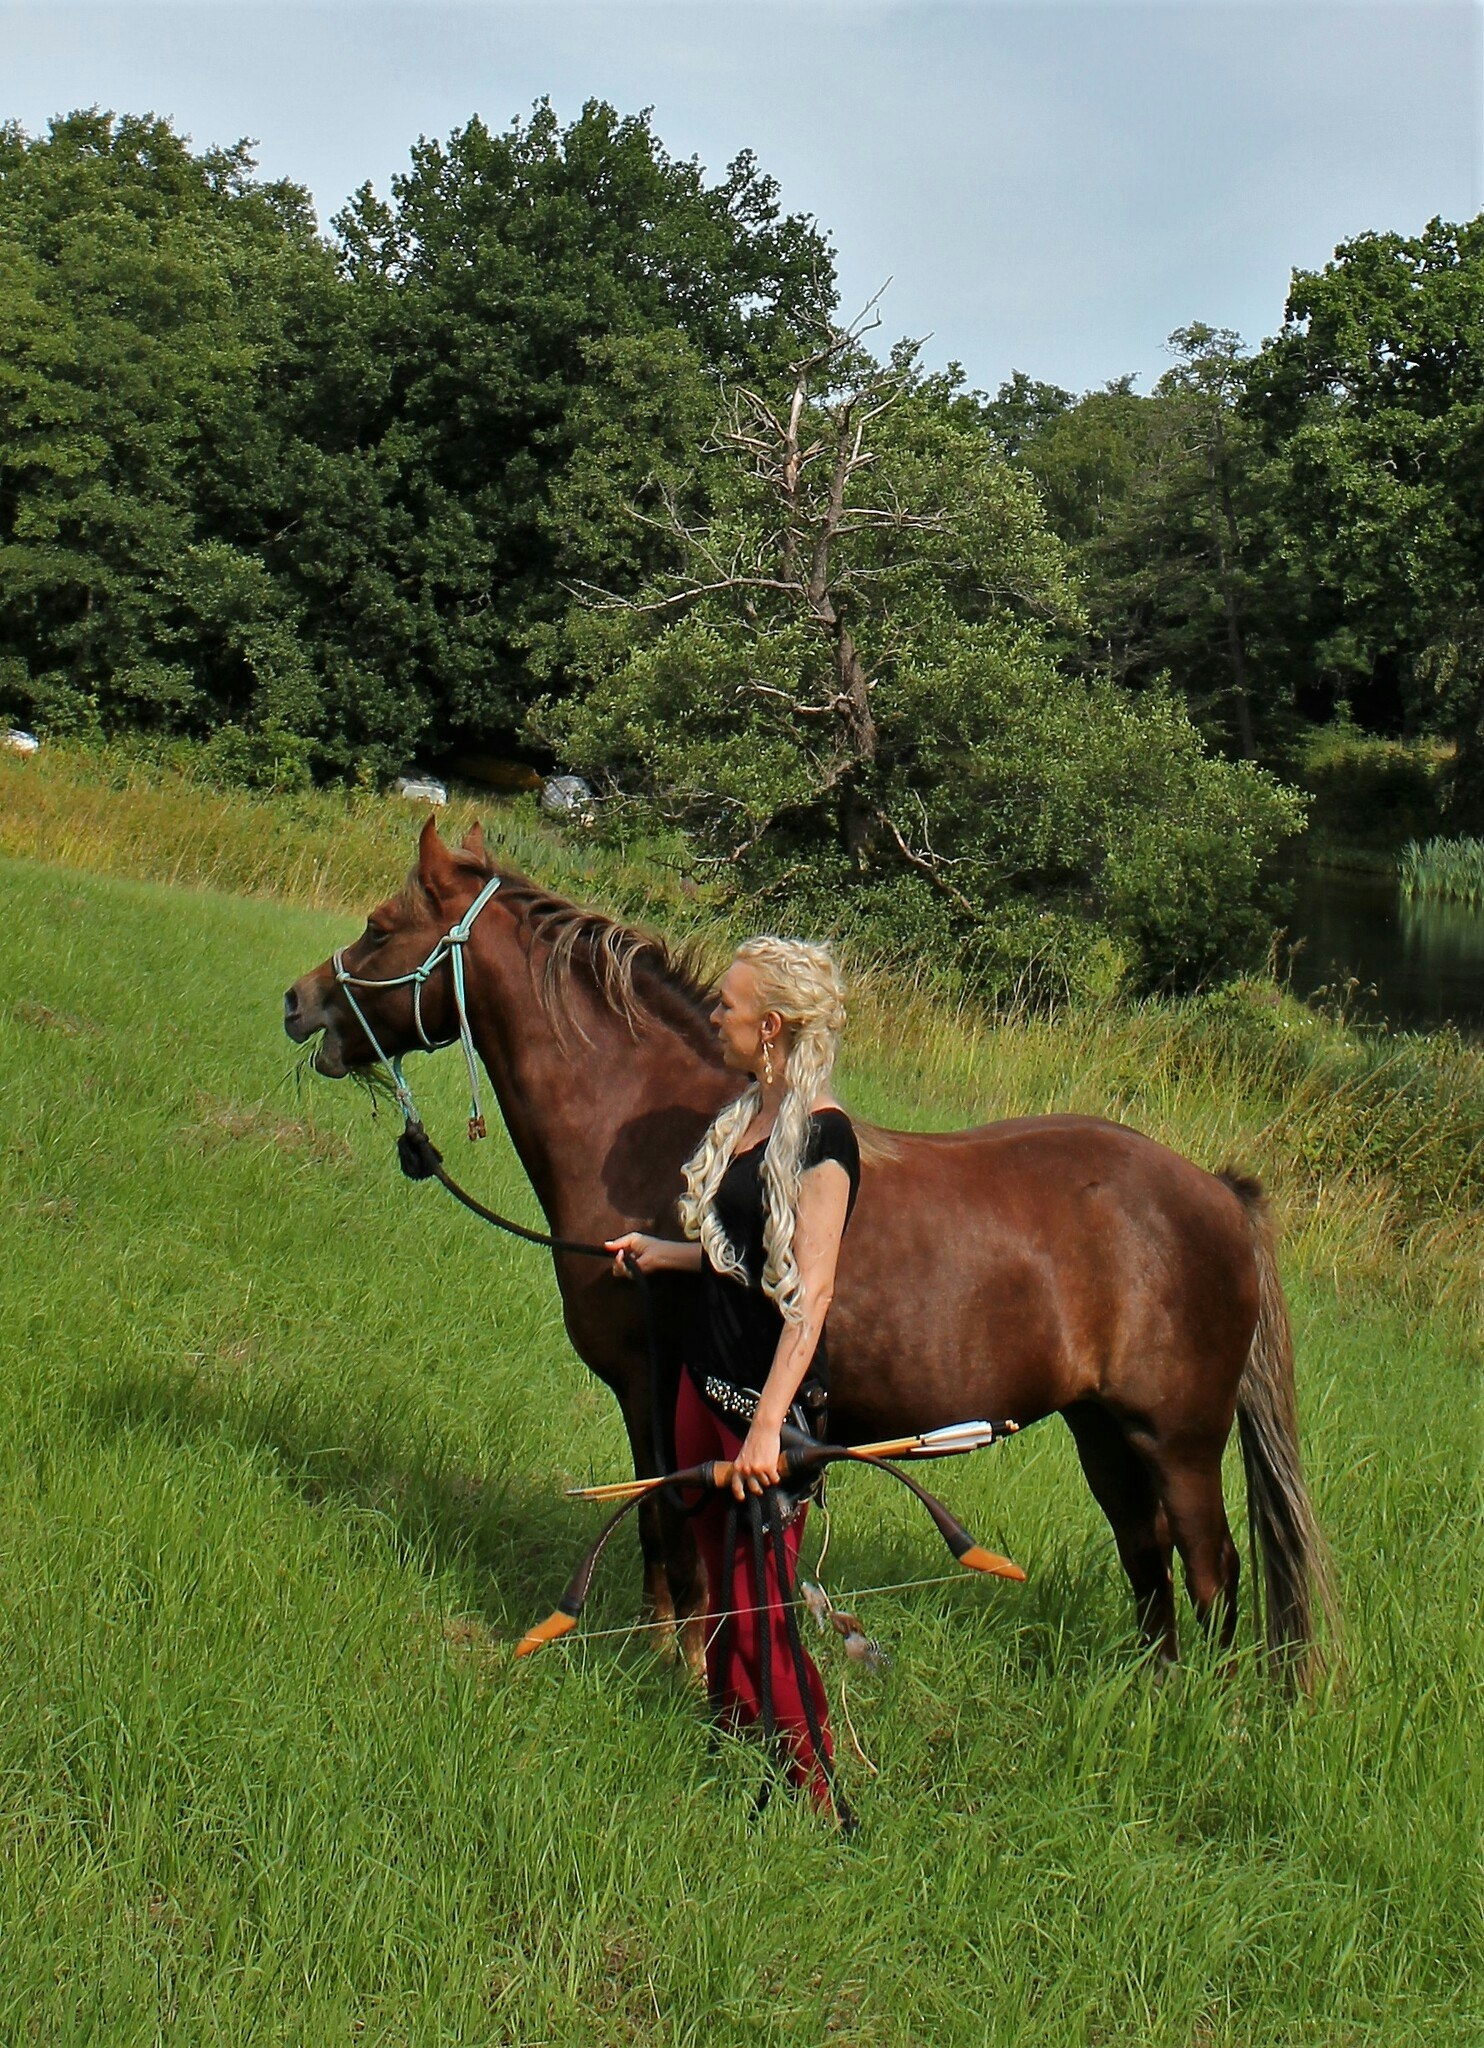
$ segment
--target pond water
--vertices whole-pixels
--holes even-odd
[[[1484,911],[1451,903],[1403,898],[1393,876],[1311,868],[1297,874],[1290,925],[1292,986],[1305,999],[1323,990],[1339,994],[1352,979],[1357,984],[1346,1006],[1401,1029],[1427,1029],[1450,1023],[1470,1037],[1484,1037]]]

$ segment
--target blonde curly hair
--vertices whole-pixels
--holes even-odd
[[[828,947],[765,935],[742,944],[733,958],[753,969],[761,1010],[778,1012],[790,1034],[785,1093],[761,1161],[764,1202],[764,1289],[788,1322],[798,1323],[804,1316],[803,1289],[793,1250],[800,1185],[812,1103],[828,1088],[846,1016],[843,983]],[[712,1267],[746,1284],[748,1273],[715,1213],[714,1198],[740,1139],[762,1104],[757,1080],[717,1115],[684,1170],[684,1190],[677,1208],[686,1237],[699,1241]]]

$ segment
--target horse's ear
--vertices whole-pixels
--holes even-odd
[[[480,821],[475,820],[466,832],[462,841],[462,849],[483,864],[488,865],[488,858]]]
[[[419,839],[418,874],[422,885],[435,900],[440,900],[448,894],[458,874],[450,853],[440,836],[435,813],[430,813]]]

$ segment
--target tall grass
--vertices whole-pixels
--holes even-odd
[[[426,807],[369,792],[325,790],[282,796],[215,787],[190,772],[191,754],[173,767],[134,748],[55,743],[29,759],[0,753],[0,853],[81,867],[94,874],[112,874],[286,901],[310,908],[362,912],[371,896],[400,882],[413,858]],[[590,844],[545,825],[533,797],[501,798],[464,789],[445,818],[445,830],[456,835],[478,814],[495,824],[490,836],[502,859],[532,872],[551,888],[576,896],[595,890],[631,914],[660,905],[689,928],[707,923],[696,894],[648,848],[641,859]]]
[[[756,1815],[751,1752],[708,1745],[694,1697],[631,1635],[637,1565],[616,1557],[576,1638],[516,1667],[510,1641],[551,1602],[593,1524],[559,1489],[624,1466],[614,1406],[570,1356],[546,1259],[489,1237],[432,1188],[403,1183],[363,1096],[296,1077],[277,1025],[277,992],[344,929],[339,916],[14,862],[0,866],[0,1205],[0,1342],[0,2039],[78,2042],[654,2044],[984,2048],[1463,2048],[1480,2038],[1470,1865],[1479,1825],[1472,1691],[1478,1607],[1474,1335],[1459,1307],[1368,1283],[1364,1228],[1308,1181],[1286,1261],[1298,1332],[1306,1459],[1351,1618],[1347,1683],[1311,1708],[1275,1704],[1247,1647],[1232,1683],[1199,1651],[1161,1688],[1138,1661],[1112,1545],[1055,1423],[938,1481],[980,1536],[1026,1564],[1028,1586],[902,1585],[940,1571],[905,1503],[849,1479],[834,1490],[827,1580],[895,1654],[882,1676],[827,1668],[879,1776],[844,1749],[863,1836],[844,1846],[787,1799]],[[891,1122],[927,1122],[961,1104],[1140,1103],[1215,1146],[1249,1129],[1222,1101],[1248,1020],[1196,1012],[1042,1022],[936,1018],[926,1001],[879,991],[853,1045],[855,1092]],[[496,1137],[476,1169],[492,1198],[532,1214],[516,1161]],[[458,1073],[435,1060],[417,1078],[434,1129],[457,1127]]]
[[[1312,798],[1304,851],[1317,864],[1389,872],[1397,853],[1408,839],[1427,837],[1439,829],[1439,787],[1449,759],[1448,749],[1431,740],[1392,741],[1362,732],[1344,717],[1328,726],[1308,730],[1294,774]]]
[[[1484,909],[1484,840],[1476,838],[1434,838],[1424,843],[1411,840],[1398,857],[1398,877],[1403,894],[1412,898],[1434,898]]]
[[[943,1002],[930,979],[917,986],[848,961],[856,985],[842,1079],[863,1114],[941,1125],[1067,1110],[1128,1120],[1211,1167],[1233,1162],[1260,1172],[1272,1187],[1284,1228],[1301,1256],[1360,1274],[1403,1298],[1479,1302],[1484,1280],[1470,1244],[1484,1180],[1484,1050],[1446,1034],[1392,1038],[1318,1015],[1261,980],[1184,1002],[1087,1002],[1058,1017]],[[423,812],[396,799],[329,792],[273,797],[215,789],[133,751],[62,747],[24,761],[0,755],[0,851],[103,873],[210,888],[358,916],[407,871]],[[562,892],[689,939],[719,964],[735,937],[703,892],[647,849],[619,853],[546,823],[529,799],[501,801],[463,791],[443,822],[452,837],[479,813],[493,852]]]

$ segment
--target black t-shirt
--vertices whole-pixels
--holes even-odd
[[[763,1290],[765,1200],[761,1172],[767,1140],[735,1154],[714,1195],[717,1218],[747,1271],[747,1285],[715,1269],[702,1254],[702,1311],[692,1348],[691,1367],[703,1389],[707,1377],[754,1396],[762,1389],[772,1365],[783,1326],[782,1312]],[[857,1198],[860,1178],[860,1152],[851,1121],[843,1110],[828,1108],[812,1112],[803,1161],[804,1171],[831,1159],[844,1167],[850,1179],[846,1225]],[[826,1338],[822,1332],[808,1377],[827,1388]]]

